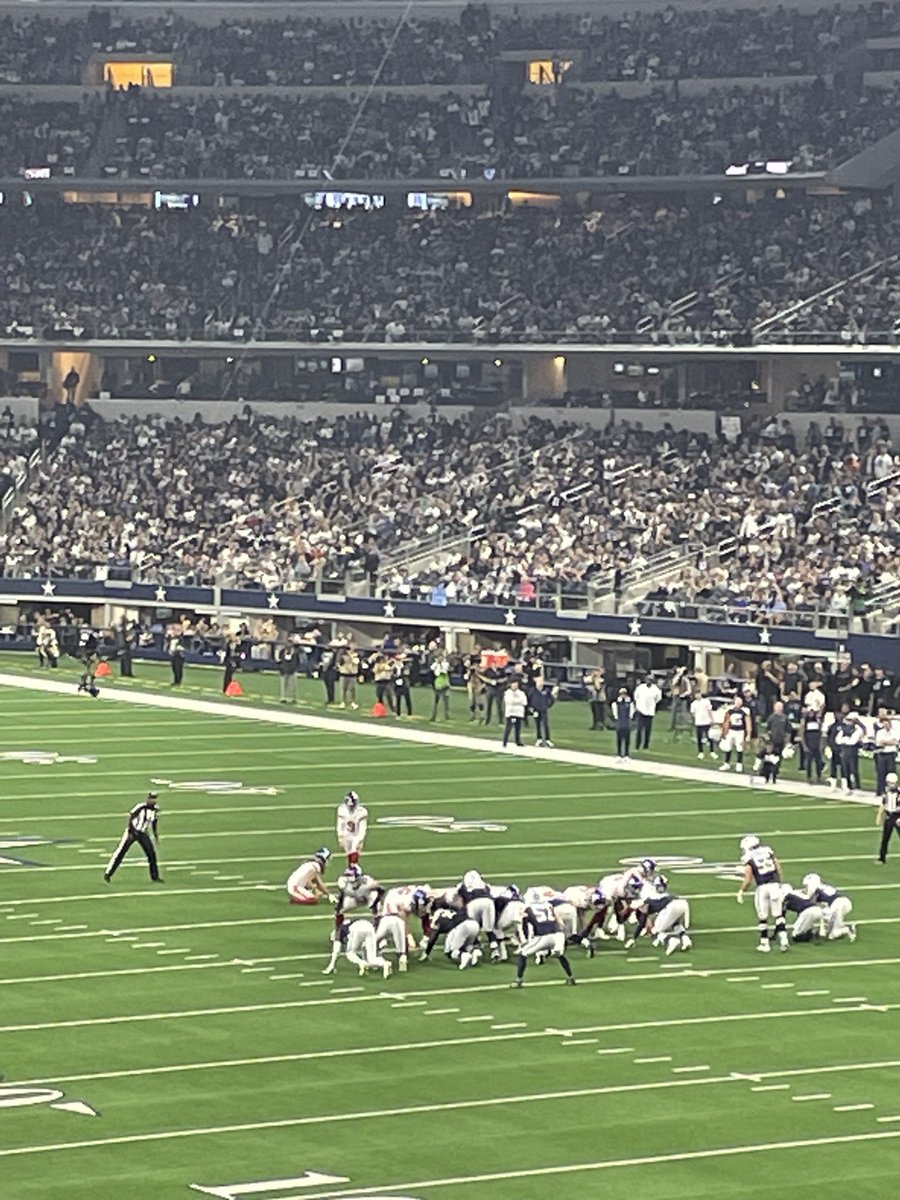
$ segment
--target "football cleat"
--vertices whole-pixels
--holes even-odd
[[[510,987],[520,989],[523,985],[523,980],[518,978],[510,983]]]
[[[576,979],[572,976],[567,976],[565,982],[567,986],[574,986],[576,983]]]
[[[467,949],[461,952],[458,962],[459,968],[461,970],[465,969],[470,965],[471,959],[471,954]]]
[[[625,949],[629,950],[634,947],[635,943],[635,937],[630,937],[623,944]]]
[[[358,968],[358,972],[359,976],[364,976],[366,972],[366,967],[364,963],[360,963]]]
[[[581,938],[581,945],[587,953],[588,957],[593,958],[595,953],[594,948],[589,938]]]
[[[398,961],[398,968],[401,973],[405,973],[408,968],[408,960],[407,955],[400,955]]]
[[[691,949],[693,944],[691,937],[686,933],[682,933],[680,940],[680,947],[682,951],[687,951]]]
[[[848,924],[848,937],[851,942],[857,941],[857,928],[855,924]]]
[[[475,966],[479,964],[483,956],[483,951],[477,947],[471,952],[471,964],[469,965]]]
[[[673,954],[677,950],[681,948],[681,941],[679,937],[675,936],[672,936],[668,938],[665,951],[667,957]]]
[[[788,936],[786,932],[781,932],[778,936],[779,943],[781,951],[783,952],[788,950],[790,945]]]
[[[769,953],[771,948],[768,939],[760,942],[757,946],[757,951],[763,953]]]
[[[392,964],[387,960],[385,960],[382,969],[383,976],[386,980],[391,976],[393,969]]]
[[[615,937],[621,942],[625,942],[626,938],[626,932],[624,924],[618,924],[615,933]]]

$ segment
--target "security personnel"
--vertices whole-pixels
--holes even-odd
[[[151,880],[155,883],[164,883],[159,874],[157,851],[159,810],[157,793],[149,792],[145,801],[134,806],[129,813],[127,826],[117,847],[110,860],[103,877],[105,882],[109,883],[113,875],[121,864],[132,845],[137,841],[147,858]]]
[[[630,761],[630,741],[635,708],[627,689],[621,687],[612,706],[612,713],[616,735],[616,756],[619,761]]]
[[[873,757],[876,774],[876,794],[880,796],[885,792],[887,776],[896,772],[898,745],[898,736],[891,717],[886,714],[880,714],[874,737],[875,748]]]
[[[490,666],[480,674],[484,685],[484,697],[485,703],[484,724],[490,726],[494,709],[496,708],[498,724],[503,722],[503,709],[502,702],[504,687],[502,674],[496,666]]]
[[[559,687],[545,685],[543,679],[539,678],[528,688],[527,695],[529,708],[535,717],[535,745],[550,748],[554,747],[550,738],[549,713],[559,693]]]
[[[800,727],[800,744],[802,749],[808,784],[813,781],[813,770],[815,770],[815,783],[821,783],[824,764],[822,748],[822,716],[816,709],[809,709],[804,712]]]
[[[886,775],[885,788],[880,798],[880,806],[875,825],[881,824],[882,832],[878,861],[884,865],[886,861],[889,843],[892,832],[897,831],[900,835],[900,787],[898,787],[898,776],[894,771]]]
[[[180,686],[183,680],[185,660],[185,653],[184,644],[180,634],[176,634],[171,640],[169,646],[169,654],[172,673],[172,687]]]
[[[522,729],[527,707],[527,697],[517,679],[512,679],[509,684],[503,696],[503,704],[505,720],[505,725],[503,739],[503,746],[507,747],[510,737],[514,732],[516,745],[520,747],[523,745],[522,738]]]
[[[294,643],[290,642],[279,649],[277,658],[279,673],[280,703],[297,703],[298,693],[298,648]]]
[[[336,685],[338,676],[337,663],[337,656],[334,648],[329,646],[324,648],[319,664],[318,674],[324,686],[326,697],[325,702],[326,706],[336,703]]]
[[[413,713],[412,709],[409,667],[408,663],[404,657],[400,656],[394,662],[392,668],[392,679],[395,702],[395,710],[398,717],[402,716],[401,709],[405,706],[407,716],[411,717]]]
[[[238,645],[236,637],[230,635],[225,638],[222,661],[224,671],[223,675],[222,692],[226,693],[233,680],[234,674],[238,665]]]

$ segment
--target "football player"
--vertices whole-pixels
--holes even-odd
[[[793,888],[789,883],[781,883],[782,901],[785,913],[795,913],[795,918],[790,930],[791,940],[795,942],[811,942],[817,933],[823,918],[823,908],[804,892]]]
[[[515,988],[522,988],[528,958],[545,957],[554,957],[558,959],[565,975],[567,985],[574,985],[576,981],[565,953],[565,935],[552,904],[545,901],[538,901],[526,907],[523,923],[525,941],[521,944],[517,957],[516,976],[511,986]]]
[[[579,899],[584,899],[583,892],[595,893],[596,889],[580,888],[569,889],[565,892],[561,892],[557,889],[542,885],[528,888],[524,897],[526,906],[535,903],[548,903],[553,907],[560,926],[565,936],[567,946],[577,944],[585,949],[589,957],[593,957],[594,949],[590,939],[580,932],[579,910],[572,893],[576,893]]]
[[[730,708],[726,710],[722,731],[720,746],[724,760],[718,770],[725,772],[730,770],[732,752],[736,756],[735,771],[739,773],[743,771],[745,745],[751,729],[752,716],[742,697],[737,695]]]
[[[610,909],[612,914],[609,918],[609,932],[622,941],[626,940],[626,923],[632,912],[631,902],[639,895],[645,881],[645,876],[641,870],[633,868],[626,871],[613,874],[601,878],[597,888],[607,900],[607,906],[599,908],[594,922],[601,928],[605,926]]]
[[[477,965],[483,955],[478,945],[480,930],[478,922],[467,916],[465,909],[452,907],[439,902],[433,905],[430,917],[431,931],[426,944],[420,956],[421,961],[427,961],[440,937],[444,936],[444,955],[462,969]]]
[[[754,901],[759,924],[759,943],[756,949],[761,952],[769,952],[771,948],[770,919],[774,921],[774,931],[783,952],[789,948],[789,941],[785,922],[781,888],[782,876],[780,863],[770,847],[762,844],[756,835],[747,835],[740,841],[741,861],[744,868],[743,878],[736,897],[739,903],[743,903],[745,893],[751,885],[755,885]]]
[[[328,975],[334,973],[338,959],[343,952],[351,963],[357,966],[359,975],[363,977],[368,969],[379,969],[386,980],[392,974],[392,966],[390,962],[378,954],[375,928],[369,919],[361,918],[346,923],[332,932],[332,950],[330,962],[322,973]]]
[[[665,953],[668,957],[677,950],[688,951],[693,944],[688,932],[690,925],[690,909],[688,901],[669,892],[668,879],[665,875],[659,874],[645,883],[635,905],[637,923],[633,936],[625,942],[625,948],[629,950],[649,925],[655,947],[665,947]]]
[[[313,858],[302,863],[290,876],[287,882],[287,890],[292,904],[315,905],[320,899],[330,901],[331,897],[323,881],[324,870],[331,856],[331,852],[325,847],[316,852]]]
[[[347,867],[338,880],[338,895],[335,908],[335,927],[340,928],[347,912],[363,907],[367,908],[374,914],[385,892],[384,887],[370,876],[364,873],[358,863]]]
[[[418,916],[422,924],[422,932],[426,937],[428,932],[428,917],[427,913],[431,890],[427,885],[401,885],[389,889],[383,894],[378,908],[379,922],[376,932],[380,945],[383,940],[391,941],[402,961],[399,970],[406,970],[406,954],[416,948],[416,940],[409,932],[409,920],[411,915]]]
[[[828,940],[836,940],[846,936],[850,941],[855,941],[857,937],[856,924],[848,923],[847,919],[853,908],[852,902],[846,894],[833,886],[823,882],[818,874],[810,873],[803,878],[803,887],[806,895],[823,909],[821,935]]]
[[[350,790],[337,808],[336,823],[337,840],[347,856],[349,866],[357,865],[364,846],[367,831],[368,811],[361,803],[357,792]]]
[[[491,889],[494,902],[496,917],[493,932],[494,936],[491,940],[491,961],[507,961],[508,955],[506,943],[510,933],[518,946],[524,939],[522,926],[525,910],[525,905],[521,897],[521,891],[517,885],[511,884],[503,888],[497,887]]]

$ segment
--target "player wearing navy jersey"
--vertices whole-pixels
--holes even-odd
[[[575,985],[575,980],[565,953],[565,936],[552,904],[545,901],[538,901],[528,906],[525,912],[523,924],[525,940],[520,947],[517,959],[517,968],[516,977],[511,986],[518,988],[522,986],[528,958],[543,957],[554,957],[558,959],[566,977],[566,984]]]
[[[832,885],[824,882],[818,874],[811,873],[804,877],[803,886],[806,895],[823,909],[822,936],[828,940],[837,940],[846,936],[850,941],[856,941],[857,931],[855,924],[848,923],[847,919],[853,908],[852,902],[847,894]]]
[[[738,903],[742,903],[747,890],[751,885],[755,886],[754,901],[759,924],[759,942],[757,949],[762,952],[769,952],[771,947],[770,920],[774,922],[774,931],[782,950],[787,950],[789,946],[783,907],[781,885],[782,878],[780,863],[770,847],[762,844],[756,835],[747,835],[740,841],[741,860],[744,870],[743,878],[737,894]]]
[[[740,696],[736,696],[730,708],[726,710],[719,747],[723,754],[723,762],[719,771],[730,771],[732,754],[735,754],[735,769],[738,773],[742,772],[746,742],[750,735],[752,718],[750,710]]]
[[[790,930],[791,940],[795,942],[809,942],[813,940],[823,918],[823,909],[815,900],[810,898],[805,892],[794,888],[789,883],[783,883],[781,887],[783,908],[786,915],[793,914],[794,920]]]
[[[633,936],[624,945],[628,950],[649,926],[653,929],[653,946],[665,946],[666,957],[678,950],[688,951],[693,944],[688,932],[690,925],[690,908],[688,902],[669,891],[667,877],[660,874],[645,883],[634,907],[637,915],[637,921]]]
[[[463,969],[477,965],[482,955],[478,942],[480,929],[477,921],[468,917],[464,908],[451,907],[437,901],[432,909],[430,923],[430,933],[425,947],[420,956],[421,961],[427,961],[440,937],[444,937],[444,955]]]

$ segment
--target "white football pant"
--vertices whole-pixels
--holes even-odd
[[[828,939],[833,940],[848,935],[850,931],[848,926],[847,919],[852,910],[852,903],[849,897],[843,896],[838,896],[824,909],[825,935]]]
[[[480,931],[478,923],[472,919],[466,919],[449,931],[445,938],[444,953],[454,961],[458,961],[461,952],[477,943]]]

